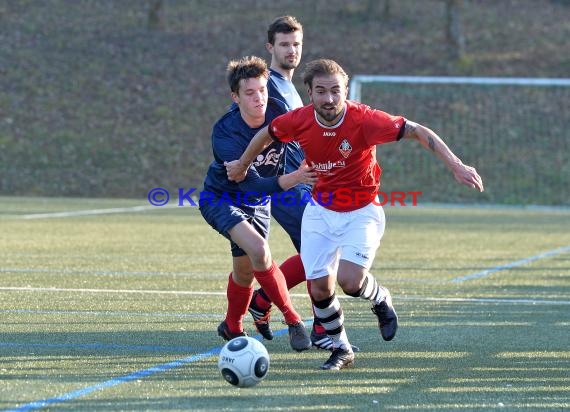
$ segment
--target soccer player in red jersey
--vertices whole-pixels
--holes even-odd
[[[340,369],[353,365],[354,355],[343,325],[344,321],[341,305],[335,294],[335,285],[337,281],[345,294],[370,301],[377,317],[381,335],[387,342],[395,337],[398,321],[389,290],[380,285],[369,271],[384,231],[385,221],[383,210],[376,197],[380,182],[381,169],[376,160],[375,153],[376,145],[407,139],[415,140],[438,157],[450,170],[459,183],[483,192],[482,179],[474,168],[463,163],[434,131],[400,116],[395,116],[346,99],[348,92],[348,77],[340,65],[329,59],[318,59],[307,64],[303,77],[311,100],[311,104],[279,116],[258,132],[240,158],[226,164],[229,180],[240,181],[244,177],[255,156],[274,140],[282,142],[297,140],[304,151],[307,163],[319,173],[312,192],[314,203],[307,206],[303,217],[301,252],[315,313],[332,339],[334,349],[330,357],[320,368],[330,370]]]
[[[271,55],[267,88],[269,96],[282,101],[289,111],[303,106],[303,102],[292,81],[295,70],[298,66],[301,58],[303,46],[303,27],[294,16],[279,16],[269,25],[267,33],[268,37],[266,47]],[[301,222],[306,204],[311,198],[311,186],[306,184],[299,184],[287,190],[287,199],[271,199],[271,215],[281,226],[290,237],[296,250],[300,253],[301,237]],[[266,339],[273,340],[273,333],[270,324],[271,301],[263,289],[255,290],[248,309],[254,320],[254,324],[259,333]],[[305,281],[305,271],[299,254],[287,258],[280,266],[286,280],[287,286],[290,289]],[[285,144],[284,163],[283,173],[291,173],[299,169],[304,159],[304,154],[298,142],[292,141]],[[332,350],[333,343],[323,326],[319,324],[319,320],[315,318],[310,336],[313,346],[320,349]],[[358,350],[353,345],[353,350]]]

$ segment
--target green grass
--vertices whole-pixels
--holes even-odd
[[[272,359],[268,378],[252,389],[236,389],[225,383],[217,369],[215,355],[188,361],[176,367],[50,405],[49,410],[416,410],[560,410],[570,409],[570,349],[567,342],[570,323],[570,252],[566,251],[470,281],[452,282],[457,278],[570,245],[570,210],[537,210],[518,208],[426,207],[386,207],[387,229],[372,270],[380,282],[391,289],[400,318],[400,329],[394,342],[382,342],[367,302],[342,298],[350,341],[360,347],[355,368],[331,374],[317,369],[327,356],[323,351],[292,352],[284,335],[265,343]],[[214,331],[225,310],[225,287],[230,264],[227,242],[206,225],[195,208],[186,207],[101,215],[60,218],[27,219],[27,214],[138,206],[142,203],[134,200],[17,198],[0,197],[0,360],[0,409],[6,409],[80,390],[179,359],[208,353],[223,344]],[[279,262],[294,252],[291,244],[277,224],[273,226],[270,241],[274,256]],[[304,284],[292,290],[295,305],[308,319],[311,311]],[[273,329],[282,330],[279,313],[274,313]],[[249,316],[247,330],[253,334]]]

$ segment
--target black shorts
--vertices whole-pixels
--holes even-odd
[[[210,226],[230,241],[231,252],[233,257],[237,257],[247,255],[231,238],[228,231],[238,224],[243,221],[249,222],[260,235],[265,239],[269,237],[270,221],[270,205],[254,206],[250,206],[242,205],[238,207],[226,202],[218,202],[214,201],[201,201],[199,205],[199,209],[203,217]]]

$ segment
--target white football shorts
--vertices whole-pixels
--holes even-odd
[[[372,203],[360,209],[349,212],[338,212],[327,209],[315,202],[315,204],[308,204],[303,214],[301,234],[301,256],[307,279],[311,280],[330,275],[336,276],[340,259],[346,260],[359,265],[369,270],[373,262],[385,228],[385,216],[382,206]]]

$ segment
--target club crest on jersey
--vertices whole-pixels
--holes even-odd
[[[349,156],[352,150],[352,148],[347,139],[344,139],[341,143],[339,147],[339,150],[343,157],[346,158]]]

